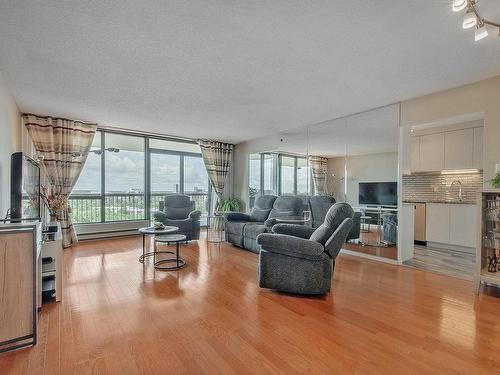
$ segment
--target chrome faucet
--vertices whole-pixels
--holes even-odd
[[[458,184],[459,188],[458,194],[458,198],[460,202],[463,201],[462,182],[458,180],[454,180],[451,184],[449,189],[451,192],[452,187],[456,184]]]

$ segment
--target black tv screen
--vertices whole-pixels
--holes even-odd
[[[32,159],[24,155],[20,151],[11,155],[11,193],[10,200],[11,210],[10,214],[12,222],[18,222],[22,220],[39,220],[41,215],[40,206],[40,169],[37,163]]]
[[[397,182],[370,182],[368,183],[359,183],[359,204],[368,205],[393,206],[397,206]]]

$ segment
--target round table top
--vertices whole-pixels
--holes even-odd
[[[143,234],[165,234],[175,232],[179,230],[179,228],[174,226],[166,226],[162,229],[157,229],[154,227],[144,227],[139,229],[139,232]]]
[[[166,234],[168,235],[164,235],[156,236],[154,240],[156,241],[154,242],[177,242],[186,241],[187,237],[185,235],[181,234]]]

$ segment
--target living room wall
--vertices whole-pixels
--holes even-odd
[[[337,200],[342,201],[343,199],[345,187],[344,181],[345,161],[347,158],[347,190],[346,201],[352,205],[356,206],[359,204],[358,199],[359,192],[358,187],[359,182],[396,182],[398,179],[398,156],[397,152],[387,152],[383,153],[364,155],[349,156],[345,159],[345,157],[329,158],[327,166],[328,170],[330,185],[333,189],[334,195]],[[333,173],[336,177],[331,177]]]
[[[3,80],[0,74],[0,131],[1,133],[0,140],[0,215],[3,219],[7,210],[10,206],[10,157],[12,153],[21,150],[21,123],[20,112],[14,99]]]

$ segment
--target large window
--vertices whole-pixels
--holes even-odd
[[[96,135],[86,163],[70,197],[74,223],[89,223],[134,220],[148,220],[152,212],[158,210],[160,201],[168,194],[179,193],[190,195],[203,215],[208,215],[210,201],[208,178],[198,144],[104,131],[98,131]]]
[[[249,199],[250,207],[252,207],[256,196],[264,194],[281,195],[312,195],[312,182],[311,169],[307,161],[306,157],[295,156],[276,153],[263,153],[261,154],[251,154],[249,157]]]
[[[145,213],[145,139],[141,137],[132,136],[120,134],[105,133],[105,143],[106,151],[104,152],[105,160],[105,221],[141,220],[146,218]]]

